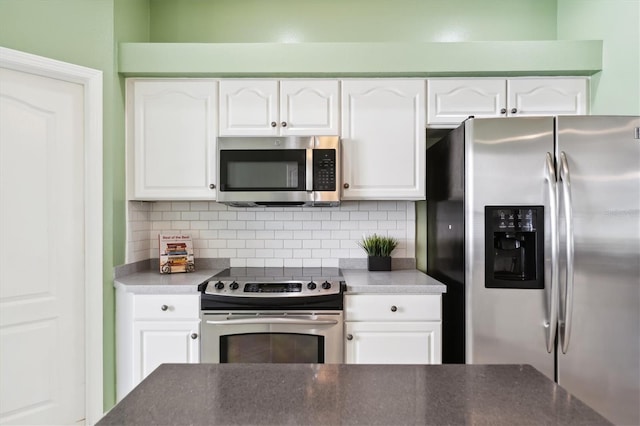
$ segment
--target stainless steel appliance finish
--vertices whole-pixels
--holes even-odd
[[[222,313],[209,311],[201,313],[201,362],[213,363],[244,362],[266,362],[343,363],[343,311],[309,311],[287,310],[285,311],[235,311]],[[246,339],[229,349],[225,349],[224,338],[231,340],[236,339]],[[268,341],[260,341],[267,337]],[[234,346],[230,342],[227,347]]]
[[[218,186],[217,201],[226,204],[239,207],[274,206],[338,206],[340,202],[341,153],[339,136],[311,136],[307,137],[218,137],[217,156]]]
[[[487,119],[471,119],[428,149],[428,273],[446,283],[448,288],[443,298],[443,362],[464,362],[476,364],[509,363],[528,363],[543,372],[612,421],[619,424],[640,424],[640,207],[640,140],[636,138],[640,124],[640,117],[567,116]],[[544,262],[544,288],[489,288],[485,285],[487,248],[486,206],[541,206],[544,212],[544,254],[536,261]]]
[[[339,270],[335,268],[231,268],[220,273],[201,285],[201,362],[223,363],[230,362],[282,362],[343,363],[343,293],[345,285]]]

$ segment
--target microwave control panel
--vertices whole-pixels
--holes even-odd
[[[313,191],[336,191],[336,150],[332,149],[313,149]]]

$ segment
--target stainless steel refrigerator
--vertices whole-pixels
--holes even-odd
[[[640,182],[640,117],[604,116],[567,116],[482,119],[469,119],[427,149],[427,273],[448,285],[443,300],[443,362],[476,364],[523,363],[532,365],[616,424],[640,425]]]

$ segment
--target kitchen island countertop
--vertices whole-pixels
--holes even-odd
[[[414,425],[473,424],[502,425],[533,424],[558,425],[606,425],[610,423],[586,405],[529,365],[372,365],[326,364],[163,364],[113,408],[97,425],[219,425]]]
[[[385,272],[381,271],[372,272],[361,269],[340,269],[347,286],[347,294],[375,293],[396,294],[408,293],[415,294],[440,294],[446,291],[445,285],[416,269],[398,270]],[[115,279],[114,283],[115,287],[131,293],[150,294],[174,294],[197,293],[197,286],[224,269],[204,269],[189,273],[161,274],[156,271],[148,271],[132,273]]]

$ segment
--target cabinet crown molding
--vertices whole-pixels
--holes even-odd
[[[542,41],[512,41],[384,43],[137,43],[119,43],[119,73],[126,76],[171,77],[184,76],[195,77],[391,77],[484,76],[563,75],[589,76],[602,70],[603,41],[599,40],[546,40]]]

